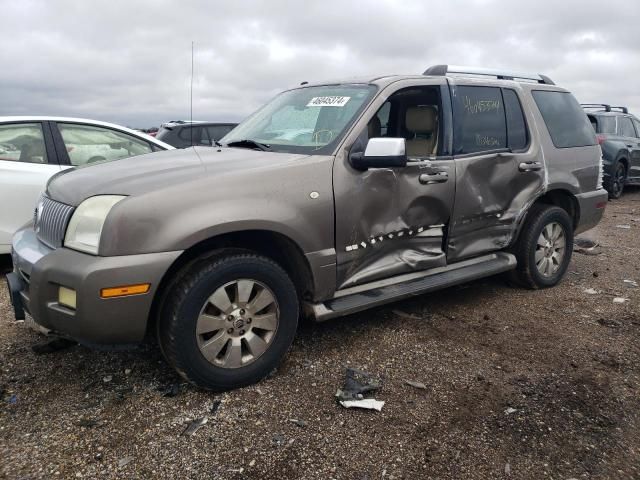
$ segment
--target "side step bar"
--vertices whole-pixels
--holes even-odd
[[[516,258],[511,254],[503,252],[496,253],[457,263],[425,272],[416,272],[339,291],[335,294],[333,298],[322,303],[310,304],[306,305],[308,311],[315,320],[319,322],[354,313],[370,308],[414,296],[490,276],[510,270],[516,267]]]

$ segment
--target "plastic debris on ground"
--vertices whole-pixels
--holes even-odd
[[[401,310],[394,309],[392,312],[395,315],[402,318],[413,320],[422,320],[423,318],[417,315],[410,313],[405,312]]]
[[[620,304],[622,304],[627,302],[630,300],[627,298],[620,297],[616,297],[614,298],[613,299],[613,303]]]
[[[135,459],[131,456],[127,456],[118,460],[118,466],[121,468],[125,466]]]
[[[419,389],[426,390],[427,388],[427,386],[423,383],[415,381],[407,380],[405,380],[405,384],[413,387]]]
[[[574,239],[574,245],[573,249],[575,252],[590,255],[597,255],[596,248],[600,245],[595,241],[590,239],[578,237]]]
[[[296,419],[289,419],[289,421],[302,428],[306,426],[307,424],[304,420]]]
[[[370,409],[380,411],[384,405],[385,401],[379,401],[372,398],[366,398],[364,397],[380,389],[382,385],[379,379],[374,378],[371,374],[351,368],[346,368],[346,376],[343,388],[337,390],[336,395],[339,404],[346,408],[357,408]]]
[[[64,338],[60,337],[55,337],[31,346],[33,352],[38,355],[46,354],[51,353],[65,349],[67,349],[73,346],[77,345],[77,342]]]
[[[630,229],[631,227],[630,225],[626,224],[619,224],[621,225],[616,225],[616,228],[625,229]]]
[[[636,281],[632,280],[631,280],[626,279],[622,281],[629,287],[631,288],[635,288],[638,287],[638,283]]]
[[[195,433],[208,422],[208,417],[202,417],[192,421],[184,430],[181,435],[186,436],[190,436]]]
[[[588,289],[584,289],[584,293],[588,294],[589,295],[597,295],[599,293],[596,289],[592,288],[586,288]]]
[[[514,407],[510,407],[505,410],[505,414],[509,415],[513,413],[517,412],[517,409],[513,408]]]

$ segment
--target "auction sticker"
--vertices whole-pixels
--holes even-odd
[[[306,106],[309,107],[321,107],[325,106],[342,107],[349,101],[351,97],[343,96],[325,96],[321,97],[313,97]]]

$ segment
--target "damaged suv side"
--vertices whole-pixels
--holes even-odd
[[[228,134],[217,149],[196,147],[113,162],[58,175],[51,181],[37,211],[34,225],[17,232],[13,244],[14,272],[8,276],[12,300],[18,319],[28,311],[37,323],[89,345],[141,342],[149,332],[157,334],[164,356],[182,376],[201,387],[217,390],[242,386],[258,381],[278,365],[292,342],[301,313],[320,321],[486,276],[507,272],[515,282],[532,289],[557,285],[569,265],[574,234],[595,226],[601,219],[608,195],[601,187],[601,152],[588,119],[572,95],[543,76],[437,66],[418,76],[391,76],[355,81],[305,85],[283,92]]]

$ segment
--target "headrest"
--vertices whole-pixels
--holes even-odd
[[[437,121],[437,112],[435,108],[431,106],[416,106],[407,108],[405,122],[407,130],[415,134],[422,134],[431,133],[436,129]]]

